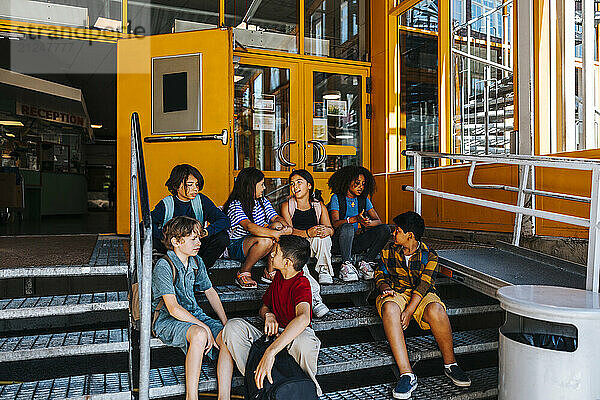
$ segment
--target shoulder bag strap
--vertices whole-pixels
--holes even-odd
[[[164,305],[164,301],[161,296],[161,298],[153,314],[153,316],[151,326],[151,330],[153,335],[156,336],[155,332],[154,331],[154,325],[159,316],[159,312],[165,304]],[[173,277],[173,284],[175,284],[177,271],[175,265],[168,255],[161,258],[164,259],[168,262],[172,269]]]
[[[194,212],[195,216],[197,220],[204,224],[203,215],[203,209],[202,205],[201,196],[200,194],[197,194],[191,201],[192,208]]]
[[[167,196],[162,200],[165,206],[165,213],[162,226],[164,227],[165,224],[173,217],[174,211],[174,201],[173,196]]]

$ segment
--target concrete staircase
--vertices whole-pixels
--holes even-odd
[[[129,399],[134,392],[127,371],[127,353],[129,349],[127,310],[127,291],[101,291],[94,293],[51,295],[0,300],[0,365],[0,379],[0,399]],[[381,327],[381,321],[373,305],[373,284],[369,282],[345,283],[335,279],[334,284],[322,287],[322,294],[331,311],[322,318],[313,320],[313,327],[324,343],[319,356],[318,375],[326,392],[321,399],[389,399],[394,381],[395,364]],[[488,321],[499,320],[500,307],[495,301],[442,277],[437,284],[454,326],[455,351],[458,356],[493,360],[498,346],[497,324]],[[477,369],[471,369],[466,361],[462,363],[472,377],[473,385],[468,389],[454,387],[442,373],[440,353],[432,334],[411,326],[407,332],[407,343],[412,363],[429,363],[426,369],[435,373],[418,372],[419,386],[412,399],[484,399],[497,397],[497,371],[494,362],[476,362]],[[77,266],[37,267],[13,269],[0,269],[0,279],[63,279],[67,276],[98,280],[100,287],[104,276],[121,276],[125,288],[127,260],[120,238],[100,238],[89,264]],[[229,283],[238,263],[228,260],[220,260],[211,271],[211,278],[230,316],[242,316],[257,326],[263,326],[256,314],[265,285],[260,285],[258,290],[242,290]],[[152,339],[152,367],[150,377],[150,398],[164,398],[184,394],[184,369],[179,349],[168,348],[158,339]],[[215,364],[204,362],[199,391],[206,392],[216,390]],[[25,367],[28,379],[16,381],[9,371]],[[100,363],[96,368],[85,365],[115,357],[121,361],[116,363]],[[243,384],[241,376],[235,375],[233,383],[236,388]],[[201,303],[207,303],[202,294],[197,297]],[[392,378],[372,379],[379,375]],[[36,381],[37,376],[45,378]]]

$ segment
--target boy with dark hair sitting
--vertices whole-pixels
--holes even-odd
[[[469,387],[472,381],[457,364],[453,349],[452,332],[445,305],[436,294],[433,275],[438,268],[438,259],[437,254],[420,241],[426,227],[421,216],[414,212],[407,212],[394,217],[395,229],[392,234],[394,240],[383,249],[381,262],[375,272],[376,285],[381,293],[376,300],[376,307],[383,321],[384,329],[401,376],[392,393],[395,399],[409,399],[417,386],[417,380],[410,365],[403,332],[408,327],[411,317],[415,319],[421,328],[426,330],[431,329],[441,351],[445,366],[445,373],[456,386]]]
[[[224,251],[229,243],[229,238],[227,230],[230,226],[229,218],[205,195],[201,192],[204,186],[204,179],[201,173],[194,167],[188,164],[180,164],[173,168],[165,185],[171,194],[157,203],[151,214],[153,226],[153,248],[159,253],[165,254],[167,250],[162,242],[164,225],[172,218],[179,216],[186,216],[198,220],[203,226],[206,221],[210,224],[203,232],[205,236],[202,240],[198,255],[203,261],[207,269],[211,268]]]
[[[255,372],[255,383],[260,390],[266,377],[272,384],[271,371],[277,354],[285,349],[315,383],[319,395],[322,393],[315,376],[317,371],[317,360],[321,342],[310,327],[311,319],[311,302],[312,296],[309,281],[303,274],[302,270],[310,255],[310,246],[307,240],[301,237],[292,235],[282,235],[270,254],[269,261],[276,271],[273,281],[263,296],[263,304],[258,313],[266,323],[262,332],[241,317],[229,320],[222,332],[224,346],[221,346],[217,370],[220,400],[229,400],[234,361],[241,373],[245,374],[246,364],[252,343],[264,334],[270,336],[277,335],[277,339],[267,348]]]

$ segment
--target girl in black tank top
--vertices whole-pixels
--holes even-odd
[[[312,206],[310,209],[304,211],[296,209],[292,218],[292,224],[293,228],[300,230],[307,230],[319,224],[318,223],[316,214],[315,210]]]

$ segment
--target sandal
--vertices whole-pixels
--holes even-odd
[[[261,278],[261,281],[268,284],[271,284],[275,276],[276,272],[276,270],[274,270],[271,272],[270,273],[265,269]]]
[[[244,289],[256,289],[257,287],[257,283],[251,277],[251,273],[249,272],[238,272],[235,279],[235,283],[241,288]]]

